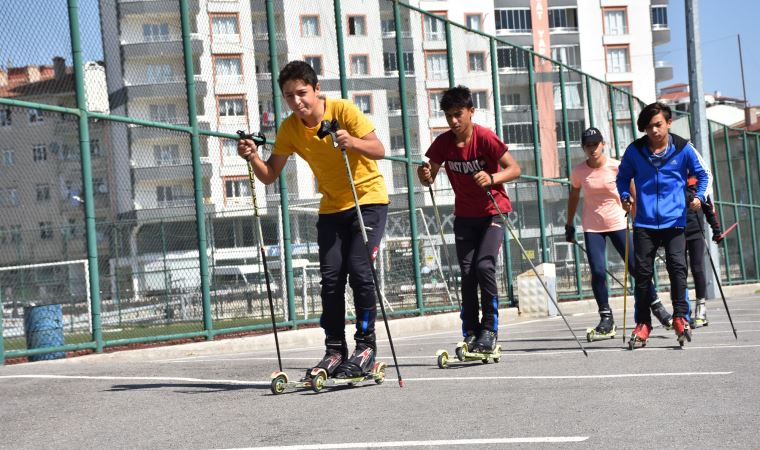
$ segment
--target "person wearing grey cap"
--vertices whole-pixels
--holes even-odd
[[[606,278],[606,239],[610,241],[622,258],[625,258],[626,219],[615,182],[620,162],[606,155],[604,138],[597,128],[591,127],[583,132],[581,142],[587,159],[574,167],[571,173],[571,189],[568,201],[568,214],[565,229],[566,241],[575,243],[576,230],[573,221],[580,199],[581,189],[584,193],[584,205],[582,215],[582,223],[587,256],[591,272],[592,289],[598,306],[600,321],[596,328],[587,330],[587,339],[591,341],[611,338],[616,335],[616,329],[608,298],[608,288]],[[669,325],[670,315],[659,300],[652,284],[649,291],[652,311],[665,326]],[[634,261],[631,240],[629,239],[629,267],[633,271]]]

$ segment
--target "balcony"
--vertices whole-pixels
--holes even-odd
[[[123,55],[125,59],[140,57],[152,57],[164,55],[174,57],[181,56],[183,52],[181,35],[168,35],[156,35],[148,37],[143,36],[133,40],[128,40],[122,39],[121,43],[123,51]],[[198,34],[194,33],[190,35],[192,53],[197,55],[203,53],[203,40]]]
[[[129,98],[148,97],[186,97],[185,77],[182,75],[173,75],[171,76],[157,77],[134,80],[124,80]],[[196,96],[205,96],[207,89],[206,82],[202,80],[201,75],[194,75]]]
[[[670,42],[671,37],[670,32],[670,27],[666,24],[657,24],[653,23],[652,28],[653,45],[659,45],[664,44]]]
[[[149,15],[169,13],[175,13],[179,17],[179,11],[176,3],[163,1],[151,0],[118,0],[119,12],[123,15]],[[191,13],[198,13],[200,9],[198,0],[189,0],[188,4]]]
[[[673,68],[671,63],[664,61],[655,61],[655,74],[656,82],[658,83],[669,80],[673,78]]]
[[[132,162],[135,182],[157,180],[187,180],[192,179],[192,160],[189,158],[178,158],[171,161],[156,161],[156,166],[136,166],[136,163]],[[201,158],[201,172],[203,178],[210,178],[212,174],[212,165],[207,158]]]

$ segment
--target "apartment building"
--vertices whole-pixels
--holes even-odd
[[[77,116],[8,106],[0,108],[0,266],[8,268],[32,264],[42,264],[65,260],[78,260],[86,258],[86,248],[80,147]],[[73,72],[62,57],[54,57],[52,65],[30,65],[0,70],[0,97],[73,108],[76,104]],[[92,170],[94,211],[98,222],[107,223],[114,218],[112,156],[107,123],[93,120],[90,125],[90,151]],[[22,292],[37,301],[45,301],[64,291],[65,286],[55,282],[57,267],[47,266],[37,271],[22,272],[6,270],[0,273],[1,295],[12,298]],[[85,63],[85,81],[91,109],[102,111],[107,104],[103,95],[95,90],[105,86],[105,76],[102,64]],[[98,252],[107,251],[110,245],[108,230],[99,228],[96,237]]]

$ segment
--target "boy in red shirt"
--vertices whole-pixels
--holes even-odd
[[[506,214],[512,210],[510,201],[503,184],[520,177],[521,169],[507,150],[507,145],[493,132],[472,122],[474,107],[470,91],[467,87],[459,86],[445,91],[440,102],[440,108],[445,114],[450,130],[437,137],[426,153],[429,161],[418,168],[418,177],[423,185],[431,186],[440,168],[444,166],[455,195],[454,228],[457,255],[461,272],[462,309],[460,314],[464,341],[471,352],[493,352],[498,338],[498,293],[496,279],[496,260],[504,235],[504,226],[495,207],[483,189],[489,190],[496,200],[501,211]],[[478,320],[479,304],[482,309],[482,319]],[[480,290],[480,303],[478,299],[478,286]]]

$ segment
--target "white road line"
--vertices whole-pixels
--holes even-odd
[[[265,381],[231,380],[221,379],[208,379],[177,377],[134,377],[112,376],[90,376],[76,375],[78,376],[63,375],[28,374],[30,375],[6,375],[0,376],[0,380],[5,379],[51,379],[74,380],[96,380],[119,381],[175,381],[205,384],[225,384],[248,385],[258,385],[269,386],[271,382]]]
[[[548,437],[497,438],[487,439],[468,439],[446,440],[410,441],[366,442],[319,444],[312,444],[281,446],[253,447],[230,449],[231,450],[307,450],[373,448],[414,447],[420,447],[474,445],[510,444],[533,443],[559,443],[582,442],[587,440],[589,436],[569,436],[565,437],[561,436],[555,437]]]
[[[404,381],[461,381],[465,380],[469,381],[478,380],[551,380],[574,379],[606,379],[629,378],[668,377],[701,376],[712,376],[729,375],[734,372],[682,372],[680,373],[653,373],[631,374],[615,374],[583,375],[568,375],[546,376],[492,376],[458,377],[433,377],[405,378]]]

